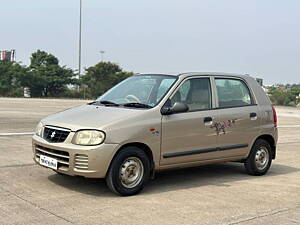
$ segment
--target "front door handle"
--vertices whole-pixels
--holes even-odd
[[[205,125],[207,126],[211,126],[213,123],[213,118],[211,117],[205,117],[204,120],[203,119]]]
[[[257,114],[255,112],[251,112],[253,113],[250,113],[250,119],[252,120],[256,120],[257,118]]]

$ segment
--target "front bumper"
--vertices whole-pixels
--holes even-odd
[[[58,167],[57,172],[73,176],[82,176],[90,178],[104,178],[109,167],[111,161],[114,155],[118,148],[118,144],[103,144],[96,146],[85,146],[75,145],[67,141],[62,143],[50,143],[38,136],[34,134],[32,141],[33,155],[33,159],[36,163],[40,165],[39,161],[40,155],[44,155],[56,159],[58,162]]]

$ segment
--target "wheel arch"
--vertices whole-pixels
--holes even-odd
[[[270,144],[272,151],[272,159],[275,159],[276,157],[276,147],[275,140],[273,136],[269,134],[265,134],[258,136],[253,143],[252,147],[258,139],[262,139],[266,141]]]
[[[125,148],[128,147],[136,147],[140,149],[146,154],[150,161],[151,169],[150,167],[151,173],[151,177],[153,177],[154,176],[155,168],[153,155],[152,151],[148,145],[144,143],[138,142],[131,142],[120,146],[118,150],[115,153],[110,163],[108,168],[110,168],[111,165],[113,161],[117,154]]]

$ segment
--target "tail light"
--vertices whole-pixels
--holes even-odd
[[[277,114],[275,109],[273,105],[272,107],[273,115],[273,121],[274,127],[277,127]]]

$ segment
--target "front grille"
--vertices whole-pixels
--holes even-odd
[[[43,138],[49,142],[54,143],[60,143],[65,141],[68,136],[71,130],[57,127],[45,126],[44,129]]]
[[[69,161],[70,157],[68,152],[63,151],[59,150],[56,150],[48,148],[38,145],[36,145],[35,148],[35,152],[36,160],[39,161],[41,155],[47,156],[53,158],[57,160],[58,164],[58,168],[62,167],[66,167],[69,168]]]
[[[82,170],[88,170],[88,156],[83,154],[76,154],[75,157],[75,166],[73,166],[77,169]]]

